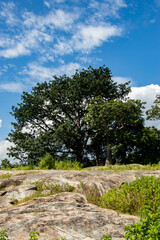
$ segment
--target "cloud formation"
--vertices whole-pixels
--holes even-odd
[[[64,74],[64,73],[68,76],[70,76],[75,73],[76,70],[80,68],[80,65],[77,63],[72,63],[71,61],[71,63],[64,65],[66,64],[61,64],[61,66],[56,68],[52,68],[45,67],[36,63],[29,64],[24,70],[21,74],[23,74],[27,75],[36,81],[38,80],[39,81],[51,80],[54,75],[60,76]]]
[[[152,84],[151,85],[139,87],[132,87],[131,90],[132,90],[129,96],[132,99],[138,99],[142,101],[142,102],[146,102],[145,107],[145,111],[151,108],[151,106],[152,106],[157,94],[160,94],[160,85],[156,85]],[[153,126],[153,125],[159,129],[160,129],[160,122],[158,121],[146,121],[146,125],[149,126]]]
[[[113,79],[113,80],[119,84],[123,84],[127,82],[131,82],[132,86],[134,83],[132,79],[133,78],[127,77],[115,76],[111,78]]]
[[[0,164],[2,159],[3,161],[4,158],[8,158],[7,152],[8,152],[7,148],[12,147],[10,146],[14,145],[7,140],[3,140],[5,141],[0,141]],[[12,158],[9,159],[12,160]]]
[[[0,128],[2,125],[2,120],[0,118]]]
[[[9,83],[0,84],[0,91],[13,92],[18,93],[22,93],[25,88],[23,84],[14,82],[7,82]]]
[[[122,33],[122,27],[106,22],[104,17],[110,13],[110,17],[115,16],[120,8],[126,7],[123,0],[114,0],[97,2],[91,0],[86,7],[86,10],[77,7],[76,4],[72,8],[72,12],[66,8],[59,8],[55,9],[50,1],[44,1],[44,5],[52,9],[45,15],[38,15],[32,12],[26,10],[20,13],[18,18],[15,4],[11,2],[9,3],[1,2],[3,12],[0,12],[0,16],[8,25],[12,26],[12,31],[3,30],[0,39],[0,47],[1,45],[0,56],[6,58],[14,58],[25,55],[30,55],[37,52],[39,56],[41,49],[43,55],[48,53],[55,54],[53,50],[56,50],[56,55],[64,53],[69,54],[75,51],[89,51],[95,47],[99,46],[110,39],[111,37],[120,36]],[[63,1],[56,1],[55,4],[59,4]],[[92,11],[86,12],[88,7]],[[82,25],[81,18],[84,20]],[[66,33],[69,34],[66,39]],[[17,28],[17,23],[19,27]]]

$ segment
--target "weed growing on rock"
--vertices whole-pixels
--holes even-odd
[[[0,175],[0,179],[3,179],[8,178],[8,179],[12,177],[12,174],[7,173],[5,174]]]
[[[108,208],[124,213],[128,213],[134,215],[140,215],[141,211],[144,206],[148,206],[152,212],[154,214],[157,210],[159,204],[160,206],[160,178],[157,178],[153,176],[144,176],[139,179],[138,178],[130,183],[124,183],[124,185],[120,186],[115,189],[110,189],[107,194],[100,198],[100,206],[107,208]]]
[[[30,196],[28,196],[23,199],[18,201],[17,199],[12,200],[12,204],[16,205],[22,203],[33,200],[35,198],[41,197],[45,197],[49,196],[63,192],[73,192],[75,188],[67,183],[62,185],[56,184],[48,184],[48,185],[43,182],[33,182],[35,183],[31,183],[36,186],[37,191],[33,194]]]
[[[7,230],[2,230],[0,233],[0,240],[7,240],[8,238]]]
[[[107,234],[105,234],[99,239],[95,239],[98,240],[112,240],[112,237]]]
[[[30,238],[29,240],[38,240],[38,236],[41,234],[37,233],[39,232],[33,231],[29,234]]]
[[[67,183],[63,184],[64,185],[56,184],[48,184],[48,185],[43,182],[35,182],[31,184],[37,185],[36,186],[37,191],[51,190],[49,191],[51,191],[51,195],[54,194],[62,192],[73,192],[74,190],[74,186],[72,186]]]

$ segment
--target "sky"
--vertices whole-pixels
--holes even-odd
[[[5,158],[7,149],[11,145],[6,139],[12,128],[11,123],[15,120],[10,114],[12,105],[15,105],[21,101],[21,96],[23,91],[29,91],[39,82],[47,81],[51,80],[53,75],[59,76],[65,74],[69,76],[75,73],[76,69],[80,70],[86,68],[90,65],[95,68],[105,65],[110,68],[113,76],[113,80],[119,83],[124,83],[131,80],[131,89],[130,98],[139,99],[146,102],[146,109],[149,109],[155,100],[156,94],[160,93],[160,0],[88,0],[16,0],[12,1],[2,0],[0,2],[0,160]],[[155,126],[160,129],[160,122],[156,121],[146,122],[146,126]]]

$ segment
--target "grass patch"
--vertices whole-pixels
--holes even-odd
[[[8,173],[0,175],[0,179],[4,179],[7,178],[8,179],[12,177],[12,174]]]
[[[58,170],[81,170],[82,168],[82,166],[79,162],[75,161],[66,160],[64,161],[55,161],[55,169]]]
[[[123,186],[119,186],[115,189],[110,189],[104,196],[100,198],[100,206],[103,207],[115,210],[122,213],[128,213],[134,215],[140,215],[141,212],[144,206],[146,206],[150,209],[152,213],[156,212],[158,207],[160,204],[160,178],[156,178],[155,176],[144,176],[140,178],[138,178],[130,183],[125,182]]]
[[[14,170],[25,170],[23,171],[30,170],[38,170],[39,168],[35,166],[28,165],[26,166],[18,166],[18,167],[11,169]]]
[[[82,182],[81,181],[78,188],[78,192],[79,192],[84,195],[85,195],[88,202],[93,204],[95,205],[99,205],[100,198],[101,196],[99,191],[97,187],[93,185],[94,186],[89,187],[87,186]]]
[[[33,182],[35,183],[31,183],[36,186],[36,192],[30,196],[28,196],[24,198],[23,199],[18,201],[17,199],[14,199],[10,202],[14,205],[16,205],[33,200],[35,198],[41,197],[45,197],[49,196],[63,192],[73,192],[75,188],[72,186],[68,184],[58,185],[60,184],[46,184],[42,182]]]
[[[84,168],[83,170],[88,170],[103,171],[110,170],[117,171],[134,170],[149,170],[153,171],[160,170],[160,161],[158,164],[154,164],[150,165],[152,164],[143,165],[135,164],[119,165],[118,164],[105,166],[99,166],[95,167],[91,168],[93,167]]]

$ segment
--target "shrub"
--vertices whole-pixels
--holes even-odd
[[[128,240],[135,240],[133,239],[139,240],[143,239],[144,240],[159,240],[160,238],[160,207],[157,212],[158,213],[153,214],[146,208],[142,213],[140,222],[134,223],[136,224],[126,226],[125,229],[125,238]]]
[[[4,240],[8,239],[8,235],[6,230],[2,230],[1,232],[0,230],[0,240]]]
[[[48,153],[41,159],[41,160],[39,164],[39,168],[42,169],[55,169],[55,161],[53,157]]]
[[[99,239],[95,239],[98,240],[112,240],[112,237],[107,234],[105,234]]]
[[[38,237],[36,236],[39,236],[39,233],[35,231],[33,231],[29,234],[30,238],[29,240],[38,240]]]
[[[1,162],[1,168],[4,169],[9,169],[13,166],[12,165],[9,160],[5,158],[5,160],[4,158]]]
[[[80,170],[82,169],[82,165],[78,162],[77,161],[73,161],[66,159],[59,161],[55,161],[55,169],[58,170]]]
[[[141,211],[141,210],[144,206],[148,206],[154,214],[157,210],[158,206],[160,203],[160,178],[157,178],[153,176],[144,176],[139,179],[138,178],[134,181],[130,183],[125,183],[124,185],[120,186],[115,189],[110,189],[107,194],[100,198],[100,205],[103,207],[110,208],[114,210],[116,210],[123,213],[127,213],[135,215],[140,215]]]

